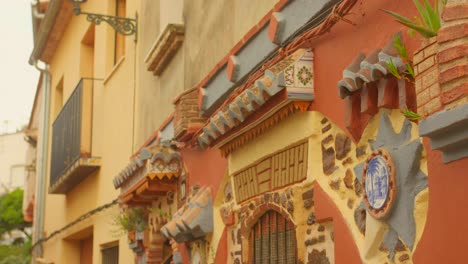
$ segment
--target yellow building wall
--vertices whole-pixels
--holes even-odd
[[[60,103],[55,100],[61,96],[56,88],[63,81],[63,103],[67,100],[82,77],[93,77],[99,79],[94,81],[92,133],[92,156],[101,157],[101,166],[99,170],[88,177],[65,195],[47,194],[46,201],[44,230],[47,236],[63,227],[80,216],[117,198],[120,192],[113,187],[112,180],[129,162],[129,158],[160,126],[174,108],[172,101],[181,92],[194,86],[206,76],[211,70],[246,33],[276,4],[278,0],[259,1],[239,0],[207,1],[127,0],[127,17],[134,18],[138,12],[138,41],[132,36],[125,37],[125,56],[114,64],[114,29],[105,23],[95,27],[93,68],[87,67],[87,63],[81,61],[82,54],[90,54],[90,49],[81,44],[86,34],[93,27],[84,15],[72,17],[50,63],[51,81],[51,101],[50,126],[56,118],[56,109],[60,109]],[[127,237],[116,237],[111,223],[119,208],[115,207],[99,213],[55,236],[44,244],[44,258],[59,263],[79,263],[79,240],[93,233],[93,263],[101,263],[101,246],[119,240],[119,258],[122,263],[133,263],[134,254],[128,249]],[[145,58],[167,23],[185,23],[185,38],[182,46],[159,77],[146,69]],[[115,14],[114,0],[89,0],[80,6],[83,11],[104,14]],[[50,175],[50,153],[52,137],[52,127],[50,127],[49,141],[48,175]],[[165,6],[171,6],[170,12],[165,12]]]
[[[99,170],[88,177],[65,195],[47,194],[46,200],[44,232],[48,235],[61,228],[82,215],[117,198],[120,192],[114,189],[112,180],[119,171],[128,163],[129,157],[132,153],[133,128],[133,99],[135,88],[135,45],[133,36],[126,37],[126,47],[125,58],[118,64],[114,66],[114,30],[105,23],[95,27],[94,54],[94,67],[80,59],[85,52],[89,54],[90,50],[83,47],[82,41],[87,31],[93,27],[83,16],[73,16],[57,48],[50,64],[51,80],[51,103],[49,145],[49,154],[48,175],[50,175],[50,153],[52,137],[52,124],[56,117],[55,109],[62,103],[56,101],[58,92],[56,88],[63,79],[63,102],[64,104],[82,77],[93,77],[99,79],[94,81],[92,143],[92,156],[101,157],[101,166]],[[128,246],[127,237],[116,235],[116,226],[112,225],[112,221],[119,212],[115,204],[111,209],[103,211],[77,224],[52,238],[44,244],[44,258],[55,263],[80,263],[80,240],[93,235],[93,263],[101,263],[101,246],[118,241],[119,245],[119,258],[122,263],[132,263],[134,256]],[[105,14],[114,14],[115,7],[113,1],[99,1],[93,0],[81,5],[83,11]],[[138,10],[140,1],[127,1],[127,13],[131,16]]]
[[[253,1],[247,0],[232,1],[228,0],[204,1],[162,0],[158,1],[148,0],[136,1],[140,4],[141,12],[139,12],[139,37],[137,49],[137,78],[135,136],[135,149],[142,145],[155,131],[174,109],[172,102],[175,97],[183,91],[191,88],[200,82],[244,35],[255,25],[259,22],[261,18],[271,10],[278,0]],[[160,76],[154,76],[152,72],[147,71],[144,61],[150,49],[167,23],[178,23],[182,21],[185,26],[185,36],[182,46]],[[175,12],[174,6],[180,6],[179,12]],[[168,12],[167,6],[171,7]]]
[[[326,175],[323,170],[322,149],[322,143],[323,137],[321,120],[327,117],[318,112],[295,113],[268,130],[263,134],[244,144],[229,155],[229,173],[224,178],[214,204],[215,211],[213,239],[212,243],[218,241],[225,226],[218,212],[223,200],[223,188],[230,180],[233,187],[232,175],[238,171],[244,169],[259,160],[268,155],[306,138],[309,144],[308,157],[307,178],[302,182],[294,185],[290,188],[312,187],[312,182],[316,181],[333,201],[344,218],[353,237],[362,260],[366,263],[383,263],[388,261],[387,255],[378,248],[380,240],[388,229],[388,225],[368,215],[367,219],[366,236],[362,235],[355,224],[354,211],[360,202],[353,203],[351,208],[348,203],[349,199],[360,201],[354,192],[342,186],[339,190],[335,190],[330,186],[334,180],[344,178],[346,166],[338,163],[336,171],[331,175]],[[367,145],[369,140],[375,140],[379,129],[380,118],[384,113],[388,114],[395,131],[399,132],[402,128],[405,118],[399,110],[381,109],[369,122],[358,144],[351,143],[350,153],[355,153],[357,146]],[[425,226],[428,207],[428,188],[416,195],[414,211],[416,232],[414,246],[418,244]],[[420,162],[420,170],[427,175],[427,158],[424,150]],[[411,130],[411,140],[419,139],[418,126],[414,123]],[[332,123],[330,133],[345,133],[342,129]],[[303,245],[298,247],[298,255],[301,259],[306,253]],[[352,161],[352,168],[368,156]],[[296,234],[300,244],[302,232],[297,228]],[[296,218],[303,220],[307,219],[307,214]],[[412,254],[409,250],[397,254]],[[333,263],[333,255],[329,258]]]

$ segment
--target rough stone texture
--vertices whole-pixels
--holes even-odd
[[[395,246],[395,251],[398,252],[406,251],[407,249],[403,242],[399,239],[398,240]]]
[[[331,135],[329,135],[325,138],[322,140],[322,145],[326,145],[333,141],[333,135],[329,134]]]
[[[351,139],[344,134],[342,133],[338,133],[336,136],[335,143],[336,155],[336,159],[341,160],[345,158],[350,151],[351,149]]]
[[[322,151],[323,167],[323,171],[326,175],[330,175],[331,174],[336,170],[335,161],[335,152],[333,148],[332,147],[325,149],[322,145]]]
[[[326,133],[328,131],[332,128],[331,124],[330,124],[326,125],[326,126],[322,128],[322,133]]]
[[[330,264],[330,262],[327,256],[326,255],[326,250],[319,251],[315,249],[313,249],[312,252],[309,253],[308,256],[307,264]]]
[[[333,190],[338,191],[340,188],[341,182],[338,178],[337,180],[333,180],[330,182],[330,186]]]
[[[393,230],[389,230],[385,236],[380,247],[380,250],[383,251],[387,252],[388,254],[389,259],[393,261],[395,256],[397,252],[402,252],[407,251],[406,247],[403,243],[398,237],[397,233]]]
[[[302,198],[304,202],[304,208],[308,209],[312,207],[314,203],[313,202],[313,189],[310,189],[302,194]]]
[[[409,260],[410,258],[408,254],[404,254],[399,257],[399,261],[403,262]]]
[[[292,201],[288,201],[287,206],[287,210],[291,215],[294,211],[294,206]]]
[[[304,201],[304,208],[307,209],[311,208],[314,204],[314,203],[313,199],[309,200]]]
[[[362,176],[364,169],[363,170],[364,166],[364,163],[361,163],[357,165],[354,168],[354,175],[355,175],[357,180],[359,180],[359,182],[362,182]]]
[[[316,217],[314,213],[315,212],[311,212],[308,217],[307,221],[307,225],[311,225],[315,223],[316,223]]]
[[[358,179],[356,177],[354,181],[354,186],[355,194],[360,197],[363,194],[362,185]]]
[[[366,216],[367,214],[365,206],[363,202],[361,202],[361,204],[355,209],[354,214],[354,219],[355,223],[359,230],[363,235],[365,235],[366,223]]]
[[[353,189],[354,183],[354,178],[352,173],[350,169],[347,169],[345,175],[344,179],[343,179],[345,186],[349,189]]]
[[[350,157],[346,158],[346,159],[342,161],[342,165],[345,166],[349,165],[353,163],[353,159]]]
[[[361,146],[356,148],[355,153],[356,151],[356,157],[359,158],[362,156],[366,155],[367,146],[365,145],[366,146]]]

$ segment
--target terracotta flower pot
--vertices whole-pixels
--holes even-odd
[[[131,242],[135,241],[135,231],[129,231],[128,234],[128,238],[129,242]]]

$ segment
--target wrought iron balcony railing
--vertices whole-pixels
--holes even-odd
[[[81,79],[58,115],[52,126],[52,142],[51,165],[50,184],[49,193],[65,194],[100,167],[100,159],[91,156],[92,137],[93,95],[93,81],[88,79]]]

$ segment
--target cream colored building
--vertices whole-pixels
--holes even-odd
[[[0,135],[0,195],[4,194],[17,188],[22,188],[30,168],[26,158],[28,149],[28,144],[25,140],[25,134],[22,132],[13,133]]]
[[[174,111],[173,98],[199,84],[229,52],[233,46],[277,4],[277,0],[261,1],[242,0],[238,1],[126,0],[89,0],[79,4],[82,14],[74,16],[72,1],[67,0],[33,1],[33,26],[35,34],[35,45],[29,62],[43,72],[41,100],[43,109],[38,141],[38,158],[33,240],[35,263],[115,263],[106,258],[118,258],[120,263],[133,263],[135,255],[128,247],[127,237],[116,236],[112,220],[119,212],[116,201],[120,193],[111,182],[128,163],[130,157],[154,138],[154,133],[164,124],[171,123],[171,115]],[[104,21],[96,25],[87,20],[85,12],[136,19],[136,32],[124,37]]]

